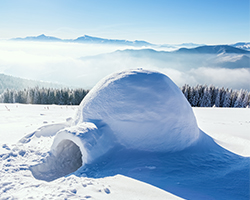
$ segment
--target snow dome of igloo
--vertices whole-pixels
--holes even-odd
[[[79,125],[86,122],[94,123],[98,128],[102,128],[101,136],[105,133],[107,126],[109,134],[111,132],[117,142],[128,148],[150,151],[172,151],[181,150],[193,144],[199,138],[199,130],[191,107],[178,87],[164,74],[157,72],[139,69],[124,71],[107,76],[96,85],[83,100],[80,105],[75,120],[74,125]]]
[[[200,133],[196,120],[191,107],[179,88],[164,74],[158,72],[143,70],[131,70],[113,74],[104,78],[92,89],[82,101],[75,117],[69,125],[57,131],[51,148],[52,155],[43,163],[32,167],[33,176],[39,179],[50,181],[73,172],[83,165],[92,163],[97,158],[103,155],[117,145],[121,145],[126,148],[140,151],[157,152],[161,152],[180,151],[196,143],[199,139]]]

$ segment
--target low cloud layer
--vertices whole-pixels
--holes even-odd
[[[144,58],[138,58],[135,56],[124,56],[115,54],[108,54],[117,50],[122,50],[129,47],[123,47],[104,45],[92,45],[68,43],[49,43],[0,41],[0,73],[24,78],[54,82],[65,84],[69,86],[75,86],[89,89],[93,87],[97,82],[108,74],[122,70],[129,69],[141,68],[160,71],[167,75],[179,86],[186,84],[193,85],[200,84],[204,84],[236,89],[242,88],[250,90],[250,69],[234,69],[218,68],[203,66],[197,67],[194,60],[194,68],[189,60],[189,69],[182,70],[179,63],[157,59],[152,59],[152,57]],[[94,55],[105,54],[101,56]]]

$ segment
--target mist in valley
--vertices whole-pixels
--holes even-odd
[[[0,73],[17,77],[28,79],[45,81],[87,89],[91,89],[99,80],[112,73],[123,70],[140,68],[154,70],[164,73],[168,76],[179,86],[186,84],[193,85],[200,84],[204,84],[235,89],[250,89],[249,79],[250,81],[249,54],[229,53],[224,52],[216,54],[206,53],[184,53],[178,50],[181,46],[165,46],[141,47],[110,45],[54,42],[0,41]]]

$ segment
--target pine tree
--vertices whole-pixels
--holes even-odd
[[[69,103],[69,90],[68,89],[64,89],[62,92],[63,103],[64,105],[68,105]]]
[[[232,90],[228,90],[227,88],[224,99],[222,106],[223,107],[230,107],[231,103],[231,98]]]
[[[3,102],[6,103],[11,103],[9,101],[10,97],[9,99],[10,94],[9,96],[9,90],[8,89],[6,90],[5,91],[3,95]]]
[[[27,103],[26,101],[26,97],[25,93],[26,95],[26,90],[22,91],[18,91],[16,97],[15,98],[15,102],[18,103]]]
[[[26,103],[29,104],[33,104],[33,100],[34,96],[33,90],[29,88],[27,92]]]
[[[183,87],[183,90],[182,88],[183,92],[182,90],[183,93],[187,100],[190,102],[190,86],[185,84]]]
[[[41,98],[40,91],[38,87],[37,86],[34,90],[34,104],[41,104]]]
[[[204,94],[200,104],[201,107],[211,107],[211,98],[212,94],[209,88],[207,87],[205,87],[204,92]]]
[[[237,97],[237,98],[235,102],[234,107],[239,107],[237,108],[243,107],[243,103],[242,105],[244,97],[244,91],[242,89],[238,92]]]
[[[215,101],[215,105],[216,107],[220,107],[220,103],[221,91],[220,89],[217,89],[217,93]]]
[[[199,97],[197,106],[200,107],[201,103],[204,93],[204,89],[205,87],[201,85],[198,85],[198,89]]]
[[[74,98],[73,91],[71,90],[69,90],[69,96],[68,101],[68,105],[74,105],[73,102]]]
[[[234,107],[234,105],[237,99],[238,91],[232,91],[231,102],[231,103],[230,107]]]
[[[79,105],[82,99],[82,95],[80,91],[80,89],[76,89],[78,90],[75,90],[74,97],[75,95],[75,105]]]
[[[221,88],[220,102],[220,107],[224,106],[223,105],[223,104],[225,97],[226,91],[224,87]]]
[[[249,96],[247,92],[245,90],[244,94],[244,98],[242,102],[242,106],[243,108],[247,107],[249,99]]]
[[[51,104],[55,104],[56,102],[55,97],[55,93],[54,89],[49,89],[48,92],[48,103]]]
[[[217,92],[216,88],[212,85],[211,87],[210,85],[211,97],[211,106],[214,106],[215,104],[215,103]]]
[[[199,95],[197,88],[192,87],[190,91],[190,97],[191,95],[190,102],[191,106],[196,107],[198,105]]]
[[[247,107],[250,108],[250,91],[248,94],[248,102]]]

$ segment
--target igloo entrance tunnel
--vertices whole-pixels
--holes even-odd
[[[49,160],[38,166],[34,166],[32,171],[35,176],[42,173],[42,171],[51,164],[53,165],[59,161],[65,160],[68,161],[65,157],[75,157],[70,160],[71,164],[65,165],[61,161],[60,166],[70,167],[65,172],[69,172],[91,162],[105,153],[117,144],[121,145],[129,149],[134,149],[142,151],[159,152],[170,152],[182,150],[194,144],[198,141],[200,133],[191,107],[178,87],[164,74],[158,72],[143,70],[130,70],[117,73],[108,76],[99,82],[87,95],[83,100],[80,105],[74,120],[70,126],[57,132],[51,149],[51,153],[55,163]]]
[[[31,167],[31,169],[33,176],[37,179],[48,181],[51,181],[61,177],[69,174],[75,171],[82,166],[82,156],[81,152],[79,148],[75,143],[70,140],[64,139],[58,145],[55,151],[51,156],[47,157],[45,161],[41,164],[37,165]]]

